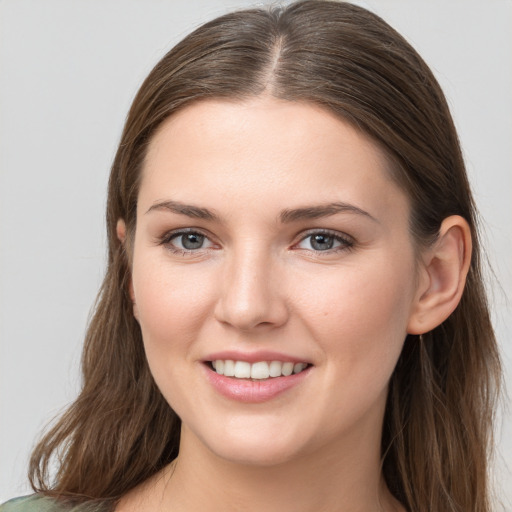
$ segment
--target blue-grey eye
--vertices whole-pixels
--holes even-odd
[[[171,239],[173,245],[179,249],[190,250],[194,250],[203,248],[205,241],[206,237],[200,233],[192,232],[187,233],[179,233]]]
[[[309,236],[311,246],[314,250],[321,251],[329,250],[333,248],[335,242],[335,238],[333,235],[323,234],[315,234]]]
[[[352,247],[353,243],[351,240],[339,235],[326,232],[314,232],[304,237],[299,243],[297,247],[301,249],[311,250],[317,252],[324,252],[332,250],[339,250]]]

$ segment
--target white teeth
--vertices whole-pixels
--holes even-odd
[[[284,376],[288,376],[292,374],[294,366],[294,363],[290,362],[284,362],[282,366],[282,373]]]
[[[281,376],[282,364],[280,361],[272,361],[269,366],[269,373],[270,377],[277,377]]]
[[[258,362],[251,365],[251,378],[254,379],[265,379],[269,378],[269,366],[267,362]]]
[[[300,363],[273,361],[269,362],[263,361],[252,363],[243,361],[223,360],[215,360],[210,363],[217,373],[225,376],[246,379],[253,379],[262,380],[271,377],[289,376],[300,372],[307,368],[307,363]]]
[[[226,376],[233,377],[235,374],[235,365],[234,361],[230,360],[226,360],[224,363],[224,375]]]
[[[299,373],[304,369],[305,369],[306,365],[305,363],[296,363],[293,368],[293,372],[294,374]]]
[[[234,372],[234,376],[238,378],[250,378],[251,374],[251,364],[247,362],[241,361],[236,361],[235,364]]]

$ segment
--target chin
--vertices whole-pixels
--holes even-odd
[[[299,456],[300,452],[304,451],[307,441],[297,434],[282,428],[278,430],[261,428],[229,429],[225,424],[220,432],[213,429],[204,436],[199,433],[196,438],[214,455],[229,462],[247,466],[274,466],[283,464]]]
[[[286,463],[298,456],[297,447],[286,446],[276,443],[261,443],[257,445],[253,443],[249,446],[245,443],[230,443],[230,446],[226,445],[209,447],[214,454],[227,461],[235,464],[247,466],[262,467],[278,466]]]

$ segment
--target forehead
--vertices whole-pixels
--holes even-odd
[[[258,200],[264,200],[268,206],[291,207],[306,203],[338,200],[373,203],[375,208],[384,209],[397,200],[407,204],[405,196],[391,178],[389,159],[378,144],[333,114],[318,106],[307,103],[286,101],[268,97],[261,97],[242,102],[204,101],[192,104],[165,121],[152,139],[145,161],[139,199],[142,207],[160,199],[195,200],[219,203],[226,207],[235,203],[234,198],[243,198],[247,206]]]

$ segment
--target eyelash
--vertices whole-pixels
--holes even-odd
[[[330,254],[337,253],[350,250],[354,248],[355,242],[353,238],[347,235],[343,235],[338,232],[324,229],[319,229],[317,230],[311,230],[303,235],[297,244],[293,244],[296,246],[309,238],[316,236],[323,236],[331,238],[336,242],[339,242],[340,246],[328,249],[323,251],[311,249],[303,249],[312,251],[316,256],[320,256],[323,254]]]
[[[208,250],[208,248],[199,248],[196,250],[188,249],[184,249],[177,247],[172,244],[172,240],[189,234],[198,235],[205,239],[210,241],[210,238],[199,230],[192,228],[188,228],[175,231],[168,232],[161,237],[158,243],[163,246],[174,254],[185,256],[193,255],[198,253],[202,250]]]
[[[354,239],[346,235],[342,235],[338,232],[324,229],[318,229],[316,230],[311,230],[303,235],[299,241],[292,246],[300,250],[311,251],[317,256],[324,254],[330,254],[353,250],[355,243]],[[187,228],[169,232],[165,234],[158,240],[158,244],[164,246],[175,255],[188,256],[200,253],[200,251],[210,250],[210,248],[184,249],[174,246],[172,242],[173,240],[188,234],[198,235],[213,243],[208,236],[199,230],[194,228]],[[331,238],[340,244],[340,246],[324,250],[302,249],[296,247],[309,238],[314,236],[323,236]]]

